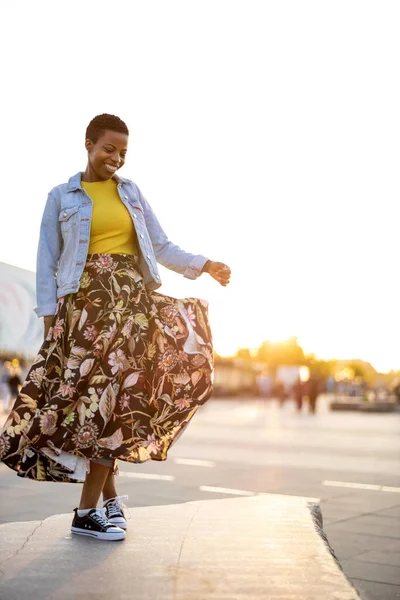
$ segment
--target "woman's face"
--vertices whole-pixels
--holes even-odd
[[[102,136],[94,143],[87,138],[85,145],[88,152],[88,173],[93,181],[100,181],[110,179],[118,169],[122,167],[125,161],[128,143],[128,135],[110,130],[106,130]]]

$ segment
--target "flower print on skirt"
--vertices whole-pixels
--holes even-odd
[[[146,290],[137,257],[125,255],[89,254],[81,279],[79,291],[61,298],[49,333],[32,365],[0,436],[0,459],[21,476],[38,480],[83,482],[89,458],[119,459],[137,463],[149,460],[166,460],[168,448],[199,408],[210,397],[213,361],[211,332],[209,326],[206,301],[190,298],[180,300],[159,293]]]

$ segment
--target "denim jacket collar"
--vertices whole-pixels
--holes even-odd
[[[73,191],[80,190],[82,189],[81,182],[82,172],[78,172],[78,173],[71,177],[68,182],[67,186],[68,192]],[[127,180],[121,177],[114,173],[113,178],[118,184],[122,184],[127,181]]]

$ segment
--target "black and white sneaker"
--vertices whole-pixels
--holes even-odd
[[[109,522],[107,518],[105,509],[98,509],[92,508],[88,514],[82,517],[78,516],[78,509],[74,509],[74,516],[71,528],[72,533],[94,537],[103,540],[120,540],[125,539],[126,535],[125,531],[119,527]]]
[[[104,507],[106,511],[106,516],[109,522],[123,529],[127,529],[127,518],[126,520],[124,509],[128,511],[130,517],[129,509],[126,506],[123,501],[128,499],[128,496],[119,496],[109,499],[104,502]]]

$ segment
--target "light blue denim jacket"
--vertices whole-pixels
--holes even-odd
[[[81,173],[77,173],[66,183],[55,187],[49,194],[42,218],[37,259],[36,287],[37,301],[36,313],[39,317],[56,314],[57,299],[69,293],[78,292],[80,279],[84,268],[89,247],[92,211],[92,201],[81,185]],[[129,180],[115,175],[119,196],[128,210],[134,224],[139,244],[140,266],[143,273],[145,286],[152,290],[160,288],[161,282],[157,267],[157,262],[168,268],[181,274],[190,279],[196,279],[201,273],[204,266],[208,259],[201,255],[194,255],[186,252],[169,241],[150,206],[141,193],[136,184]]]

